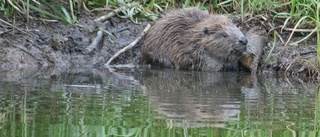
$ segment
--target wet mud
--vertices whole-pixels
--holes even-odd
[[[143,22],[139,24],[135,24],[129,20],[115,17],[110,20],[111,25],[107,31],[112,35],[104,36],[103,40],[95,50],[87,55],[83,53],[84,49],[88,46],[95,37],[98,30],[99,24],[93,21],[96,18],[89,15],[83,15],[83,16],[76,25],[69,25],[62,22],[51,22],[31,21],[28,23],[20,22],[19,28],[27,28],[24,32],[16,30],[8,26],[0,27],[0,32],[5,32],[0,35],[0,70],[9,71],[15,70],[22,71],[27,71],[52,68],[92,67],[97,67],[101,66],[108,61],[109,58],[115,53],[133,41],[145,27],[147,23]],[[115,62],[123,64],[130,63],[138,63],[139,51],[139,44],[137,47],[130,50],[116,59]]]

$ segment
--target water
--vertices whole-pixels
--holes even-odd
[[[118,136],[153,137],[187,137],[191,136],[198,137],[256,137],[277,136],[281,137],[304,136],[319,136],[320,119],[318,90],[315,83],[307,82],[297,78],[281,78],[261,76],[254,76],[246,73],[218,72],[194,72],[170,70],[124,70],[112,73],[105,70],[87,69],[74,69],[74,70],[28,73],[1,73],[0,92],[0,137],[95,137]]]

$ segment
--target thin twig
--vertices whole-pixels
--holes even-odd
[[[151,25],[149,24],[148,23],[146,27],[140,35],[139,37],[138,37],[131,43],[130,44],[119,51],[110,58],[105,65],[105,67],[110,68],[110,63],[117,57],[122,53],[123,53],[129,49],[130,49],[138,43],[144,36],[149,29],[150,29]]]
[[[298,29],[288,28],[284,28],[284,30],[288,31],[301,32],[311,32],[315,30],[313,29]]]
[[[289,70],[292,65],[296,60],[295,59],[291,62],[290,63],[285,70],[285,73],[284,71],[285,75]]]
[[[102,39],[103,37],[104,32],[102,31],[104,30],[108,27],[106,26],[110,26],[110,22],[108,20],[104,22],[99,29],[99,32],[98,30],[97,35],[89,46],[83,50],[83,54],[87,54],[91,52],[95,49],[96,49],[97,46]]]
[[[308,51],[301,52],[299,53],[301,56],[309,54],[314,54],[318,52],[315,50],[310,50]]]
[[[267,21],[267,18],[262,15],[257,15],[253,17],[251,17],[242,23],[247,23],[251,21],[252,20],[259,18],[264,19],[262,20]]]
[[[13,25],[1,19],[0,18],[0,22],[2,22],[18,30],[23,33],[32,37],[32,35],[28,33]]]
[[[276,30],[271,24],[270,22],[266,23],[271,27],[271,30],[275,31],[277,36],[284,45],[284,40],[283,39]]]
[[[287,46],[291,39],[294,33],[297,29],[298,25],[306,18],[309,16],[305,16],[303,17],[297,22],[292,31],[290,35],[289,36],[289,37],[284,45],[285,46]]]
[[[0,35],[4,34],[8,32],[12,31],[12,29],[9,29],[5,31],[0,31]]]
[[[129,7],[133,7],[138,5],[138,3],[132,3],[128,4],[126,6],[122,6],[122,7],[116,9],[109,13],[94,20],[94,21],[99,22],[104,21],[111,17],[116,15],[116,14]]]

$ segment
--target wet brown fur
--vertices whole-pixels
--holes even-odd
[[[183,69],[206,70],[217,71],[222,70],[224,66],[237,62],[243,54],[246,49],[246,45],[239,43],[240,38],[247,40],[246,39],[242,32],[226,17],[221,15],[210,15],[207,11],[203,11],[195,8],[190,8],[186,9],[174,10],[168,12],[151,27],[146,36],[144,47],[142,51],[143,55],[142,59],[143,63],[158,65],[165,67]]]

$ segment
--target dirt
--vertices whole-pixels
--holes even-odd
[[[0,72],[18,72],[24,75],[35,72],[40,70],[79,67],[103,67],[110,57],[118,51],[132,42],[143,30],[147,23],[152,23],[149,21],[141,22],[137,25],[128,19],[123,19],[119,17],[114,17],[110,19],[111,25],[108,30],[113,36],[105,36],[97,49],[87,55],[82,52],[91,42],[95,37],[97,33],[99,24],[93,21],[96,18],[103,14],[88,14],[84,12],[79,18],[79,22],[74,25],[70,25],[63,22],[50,22],[35,20],[30,20],[28,23],[22,18],[17,17],[15,24],[19,30],[1,22],[0,23]],[[272,51],[273,35],[268,31],[272,29],[267,25],[268,21],[262,21],[257,19],[242,23],[238,22],[237,25],[244,31],[248,31],[249,28],[256,26],[264,27],[267,33],[268,43],[265,47],[263,53],[258,65],[258,73],[273,74],[284,74],[307,76],[314,76],[315,70],[306,60],[315,63],[316,54],[311,46],[305,45],[316,45],[316,40],[310,40],[306,43],[301,44],[294,46],[283,46],[284,44],[279,41]],[[112,64],[130,64],[139,65],[140,53],[140,49],[143,44],[143,39],[133,48],[123,54],[116,59]],[[288,31],[281,34],[285,41],[288,37]],[[10,19],[5,18],[0,15],[0,18],[10,23]],[[268,54],[272,50],[271,56],[266,61]],[[297,36],[293,40],[301,38]]]
[[[110,20],[111,24],[109,32],[110,32],[115,36],[105,36],[102,42],[100,43],[98,48],[89,54],[83,54],[83,51],[95,37],[97,33],[99,24],[98,24],[93,21],[97,16],[92,16],[88,14],[83,16],[76,25],[69,25],[62,22],[47,22],[32,20],[28,23],[23,20],[20,21],[15,25],[25,32],[14,29],[7,25],[1,23],[0,32],[0,65],[0,70],[5,71],[29,71],[40,70],[51,68],[90,67],[102,66],[112,55],[133,41],[145,27],[147,23],[143,22],[136,24],[127,19],[123,19],[115,17]],[[116,63],[121,63],[121,64],[133,62],[134,63],[138,63],[138,50],[139,46],[137,44],[137,48],[134,48],[115,60]],[[3,20],[10,21],[3,18]]]

